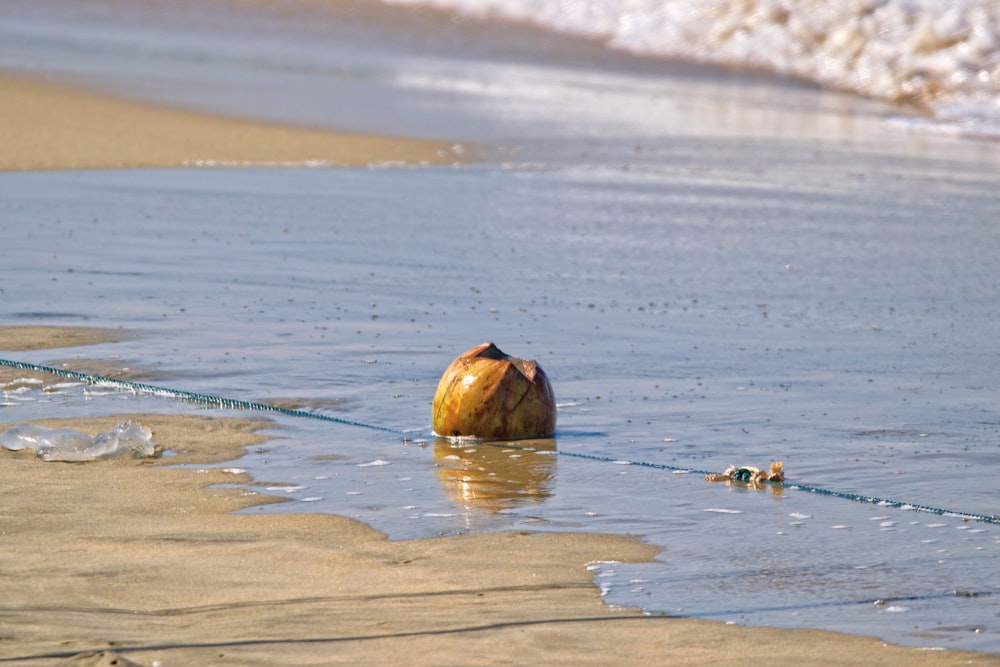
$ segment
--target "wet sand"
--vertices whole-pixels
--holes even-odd
[[[40,462],[29,453],[0,450],[0,564],[1,664],[84,665],[572,664],[733,664],[760,661],[807,665],[1000,665],[1000,656],[898,647],[873,639],[826,632],[748,628],[711,621],[647,616],[635,609],[611,608],[602,602],[586,563],[600,560],[639,561],[671,557],[638,540],[612,535],[516,532],[398,541],[352,519],[328,515],[253,515],[252,508],[281,499],[228,485],[267,485],[221,463],[237,460],[247,448],[268,446],[263,431],[277,428],[267,420],[205,415],[114,414],[39,422],[96,434],[129,417],[144,422],[170,456],[156,460],[76,464]],[[344,166],[451,163],[460,158],[450,143],[313,130],[186,111],[111,97],[79,87],[0,76],[0,170],[68,169],[319,163]],[[114,329],[62,327],[0,327],[0,357],[17,358],[17,351],[68,348],[115,341],[129,333]],[[131,378],[108,359],[76,359],[72,369]],[[0,432],[18,422],[14,409],[1,414]],[[0,368],[0,384],[26,375]]]
[[[71,86],[0,75],[0,96],[5,101],[0,110],[0,171],[201,166],[246,166],[314,164],[351,167],[390,164],[445,164],[460,160],[451,143],[306,129],[185,111],[105,96]]]
[[[607,664],[611,659],[631,664],[679,665],[774,660],[797,664],[1000,665],[1000,656],[896,647],[877,640],[819,631],[792,631],[742,627],[709,621],[646,616],[636,609],[610,608],[601,601],[586,564],[598,560],[640,561],[656,557],[655,548],[624,536],[517,532],[389,542],[382,533],[351,519],[328,515],[257,515],[232,513],[280,499],[223,485],[256,483],[237,469],[216,465],[239,457],[246,447],[267,446],[262,430],[276,428],[266,420],[195,415],[110,415],[38,422],[96,434],[127,418],[148,424],[167,458],[73,464],[40,462],[29,452],[0,451],[2,529],[0,595],[4,623],[0,662],[31,665],[344,664]],[[31,346],[102,338],[98,329],[9,327],[0,330],[4,354]],[[104,331],[105,341],[120,333]]]

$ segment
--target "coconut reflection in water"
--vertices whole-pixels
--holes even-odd
[[[437,476],[452,501],[466,509],[480,509],[494,512],[543,501],[550,496],[555,467],[556,440],[551,438],[519,440],[515,443],[455,441],[436,437],[434,445],[434,458],[438,467]]]

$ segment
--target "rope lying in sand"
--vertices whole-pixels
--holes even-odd
[[[294,417],[317,419],[350,426],[394,433],[402,433],[396,429],[356,421],[308,411],[281,407],[258,402],[227,398],[173,389],[136,382],[105,377],[29,363],[0,359],[0,365],[27,371],[47,373],[97,386],[112,387],[136,393],[141,393],[177,399],[223,409],[270,412],[279,413]]]
[[[830,490],[818,487],[789,482],[763,482],[767,486],[779,487],[864,503],[900,509],[917,511],[991,524],[1000,525],[1000,515],[988,515],[959,511],[919,504],[892,500],[858,493]],[[618,459],[603,456],[560,451],[559,455],[621,465],[636,466],[666,470],[677,473],[688,473],[708,476],[718,474],[706,471],[651,462]],[[508,443],[503,443],[504,448],[522,449]]]
[[[46,373],[96,386],[112,387],[128,391],[166,397],[224,409],[269,412],[300,418],[316,419],[344,425],[402,435],[407,438],[410,433],[402,430],[307,411],[270,405],[266,403],[227,398],[117,379],[29,363],[0,359],[0,365],[20,370]],[[987,515],[953,510],[926,505],[892,500],[857,493],[832,490],[790,482],[768,482],[764,484],[862,503],[927,513],[996,525],[1000,525],[1000,515]],[[646,461],[628,460],[561,450],[556,453],[561,456],[619,465],[643,467],[681,473],[699,474],[707,476],[718,475],[712,472]],[[518,446],[508,442],[500,443],[484,442],[480,444],[522,451],[535,451],[531,448]]]

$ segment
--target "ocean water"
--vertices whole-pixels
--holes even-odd
[[[728,2],[717,0],[590,0],[576,3],[552,0],[384,0],[391,4],[443,7],[469,17],[523,21],[557,31],[599,39],[610,47],[645,55],[761,69],[884,100],[914,102],[931,111],[936,121],[928,125],[940,131],[1000,136],[1000,5],[990,0],[817,0],[803,1],[771,0]]]
[[[998,405],[998,162],[993,141],[921,132],[908,109],[757,75],[629,59],[564,37],[499,25],[467,44],[484,27],[434,23],[409,33],[381,15],[360,34],[350,15],[342,22],[221,12],[192,26],[176,15],[146,22],[126,11],[69,13],[58,3],[36,3],[1,24],[24,48],[0,50],[3,66],[51,73],[146,97],[297,122],[453,138],[483,159],[454,167],[370,169],[168,169],[0,174],[0,324],[110,325],[136,333],[122,342],[78,349],[4,353],[6,358],[75,368],[94,358],[143,373],[143,381],[189,391],[296,406],[395,432],[277,416],[272,440],[225,467],[250,472],[261,490],[290,500],[249,512],[331,512],[363,520],[397,539],[507,529],[627,532],[663,548],[656,563],[592,565],[607,603],[744,624],[841,630],[911,645],[1000,651],[1000,532],[995,525],[784,489],[758,490],[707,483],[696,471],[783,461],[790,482],[985,515],[999,513],[994,476],[1000,457]],[[439,376],[456,355],[487,339],[514,355],[537,359],[552,380],[560,407],[556,437],[529,444],[538,451],[443,442],[430,433],[430,401]],[[17,382],[4,388],[0,421],[135,412],[205,412],[201,406],[53,380],[44,386]]]

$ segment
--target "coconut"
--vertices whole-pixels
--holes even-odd
[[[488,342],[467,351],[454,360],[444,373],[438,385],[433,401],[432,422],[435,433],[445,437],[471,437],[483,439],[514,439],[543,437],[552,434],[556,424],[556,406],[553,390],[546,375],[537,362],[512,357],[499,350],[493,343]]]

